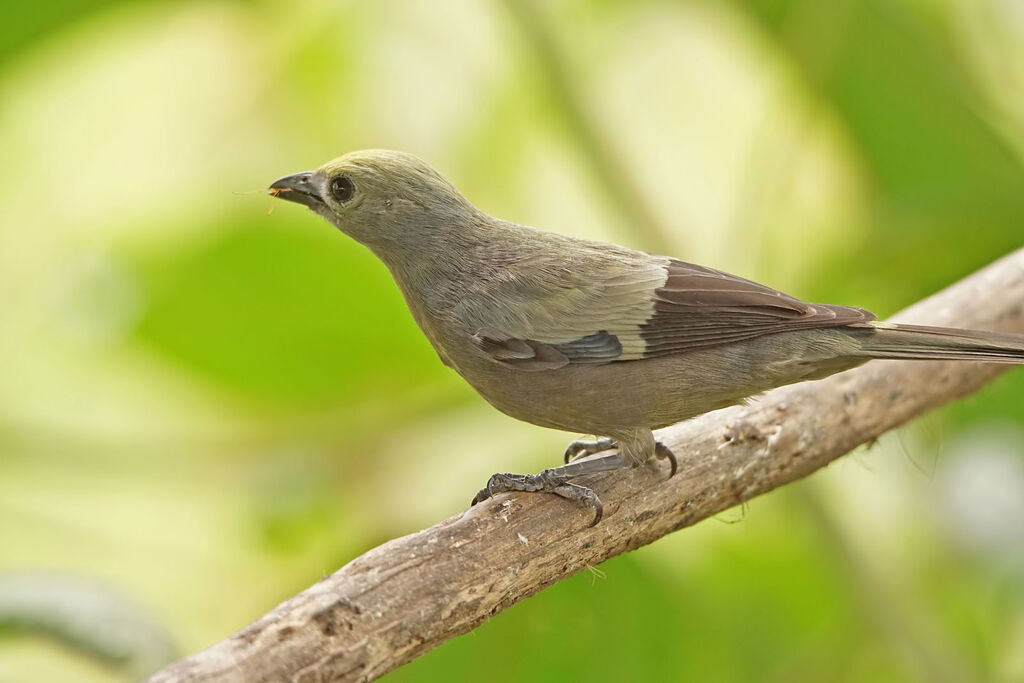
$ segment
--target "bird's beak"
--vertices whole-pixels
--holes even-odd
[[[276,197],[302,204],[312,209],[325,206],[323,199],[313,180],[314,172],[308,171],[282,177],[272,183],[268,189],[268,193]]]

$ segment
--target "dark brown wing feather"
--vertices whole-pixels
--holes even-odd
[[[648,358],[745,340],[768,334],[794,330],[839,326],[875,320],[874,314],[860,308],[806,303],[764,285],[712,269],[671,259],[665,285],[655,291],[654,315],[640,327],[640,336],[647,343],[643,357]]]

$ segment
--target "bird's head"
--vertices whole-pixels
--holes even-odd
[[[271,184],[268,191],[273,196],[305,205],[356,240],[373,248],[381,257],[397,248],[420,248],[447,233],[471,222],[477,211],[449,182],[426,163],[411,154],[387,150],[364,150],[350,153],[328,162],[316,170],[284,176]]]

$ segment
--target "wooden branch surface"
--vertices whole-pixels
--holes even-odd
[[[776,389],[751,405],[714,412],[661,431],[658,436],[678,455],[680,472],[669,480],[664,460],[634,470],[599,474],[585,479],[605,502],[605,518],[596,528],[586,528],[592,514],[552,495],[504,494],[422,531],[386,543],[367,552],[234,635],[155,674],[150,681],[358,681],[374,679],[479,624],[504,609],[562,579],[806,475],[923,412],[975,391],[1009,366],[946,362],[877,361],[827,379]],[[900,322],[1024,332],[1024,252],[1022,248],[895,317]]]

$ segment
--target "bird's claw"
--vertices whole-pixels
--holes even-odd
[[[594,454],[609,449],[615,448],[616,444],[614,440],[605,436],[594,441],[580,440],[575,440],[568,445],[564,454],[564,461],[566,464],[575,459],[581,457]]]
[[[474,506],[490,498],[493,494],[485,487],[476,493],[471,502],[470,507]]]
[[[669,478],[675,475],[678,469],[678,465],[676,457],[672,450],[660,442],[656,442],[655,447],[655,456],[662,459],[668,459],[671,468]]]

